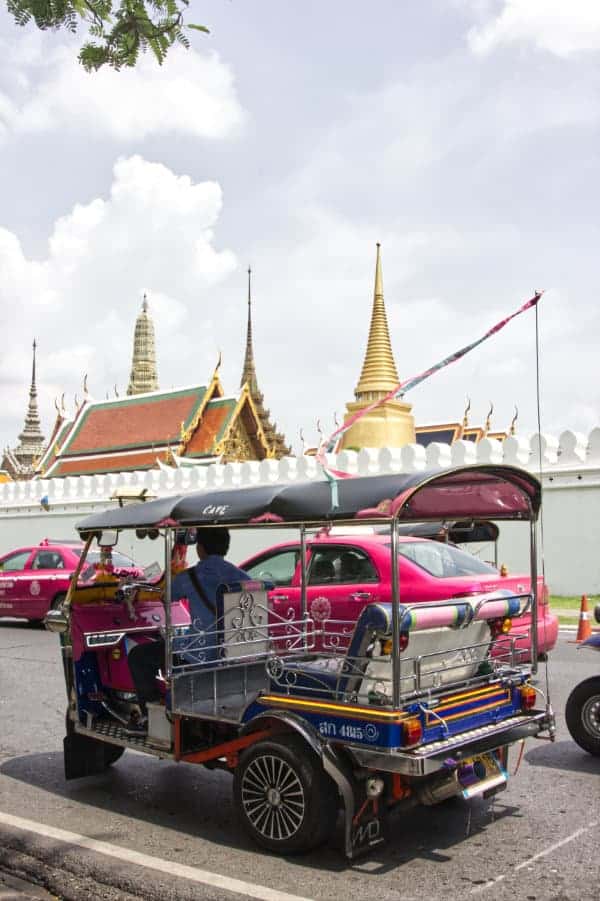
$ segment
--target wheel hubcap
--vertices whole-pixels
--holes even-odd
[[[253,759],[245,770],[241,785],[241,798],[245,813],[253,827],[262,835],[270,840],[281,841],[289,839],[297,833],[301,826],[305,815],[305,798],[302,784],[294,768],[283,759],[273,755],[263,755]]]
[[[600,737],[600,695],[595,695],[587,700],[582,709],[581,719],[586,731],[596,737]]]

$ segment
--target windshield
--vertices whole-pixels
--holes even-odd
[[[410,560],[433,576],[440,578],[446,578],[484,574],[491,575],[497,575],[497,570],[489,564],[458,548],[454,545],[430,541],[406,542],[400,541],[398,550],[399,554]]]
[[[121,553],[113,550],[111,555],[113,567],[120,568],[135,568],[136,564],[132,559]],[[86,564],[95,564],[100,562],[100,551],[89,551],[86,558]],[[77,556],[81,556],[83,549],[78,547],[77,549],[73,549]]]

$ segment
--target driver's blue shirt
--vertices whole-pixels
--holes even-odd
[[[246,572],[219,555],[213,554],[198,562],[194,568],[197,578],[205,592],[207,599],[216,607],[217,594],[219,586],[248,580],[252,578]],[[209,609],[197,592],[188,572],[184,571],[176,576],[172,584],[171,596],[173,601],[186,598],[189,604],[192,632],[198,632],[209,631],[215,629],[216,617]],[[194,645],[194,640],[183,638],[174,640],[173,650],[182,653],[188,644]],[[183,654],[187,658],[192,659],[192,654]]]

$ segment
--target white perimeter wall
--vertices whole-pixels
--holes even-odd
[[[331,459],[332,467],[362,476],[479,463],[510,463],[539,474],[541,457],[544,490],[543,517],[545,571],[552,594],[600,593],[600,427],[587,436],[566,430],[558,437],[537,434],[528,439],[512,437],[502,443],[488,438],[476,444],[460,441],[451,446],[433,443],[426,449],[414,444],[400,449],[364,449],[358,453],[344,452]],[[74,525],[87,515],[111,504],[109,498],[119,487],[146,487],[151,495],[159,496],[220,487],[236,487],[282,481],[306,481],[323,477],[313,457],[304,457],[270,461],[228,464],[168,471],[148,471],[0,484],[0,553],[46,538],[75,538]],[[517,523],[502,523],[498,558],[513,571],[528,569],[528,544],[525,525]],[[262,546],[285,540],[291,533],[278,530],[266,535],[257,531],[234,534],[230,557],[238,562]],[[136,553],[141,563],[150,563],[160,550],[151,541],[137,544]],[[50,508],[47,512],[41,508],[40,499],[47,496]]]

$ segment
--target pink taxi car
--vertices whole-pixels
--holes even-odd
[[[41,621],[48,610],[57,608],[65,597],[70,579],[78,564],[84,545],[79,541],[52,540],[47,538],[41,541],[39,545],[22,547],[0,556],[0,617],[15,617],[35,621]],[[141,576],[142,572],[128,556],[115,552],[112,557],[114,570],[117,575]],[[90,565],[99,562],[100,550],[88,552],[86,572],[90,573]]]
[[[335,535],[324,532],[307,542],[309,560],[307,576],[307,610],[314,621],[337,620],[354,622],[366,604],[389,601],[391,597],[390,534],[357,534]],[[471,596],[500,589],[508,589],[517,595],[529,592],[530,578],[524,575],[502,575],[497,568],[452,544],[414,537],[400,536],[399,544],[400,599],[403,604]],[[273,581],[276,587],[269,595],[274,611],[280,617],[300,617],[301,603],[299,544],[278,544],[240,564],[253,579]],[[548,591],[541,577],[538,581],[538,652],[543,656],[555,646],[558,635],[558,618],[550,612]],[[516,646],[525,656],[530,644],[531,615],[526,613],[510,634],[524,636],[516,640]],[[337,631],[334,623],[330,628]]]

